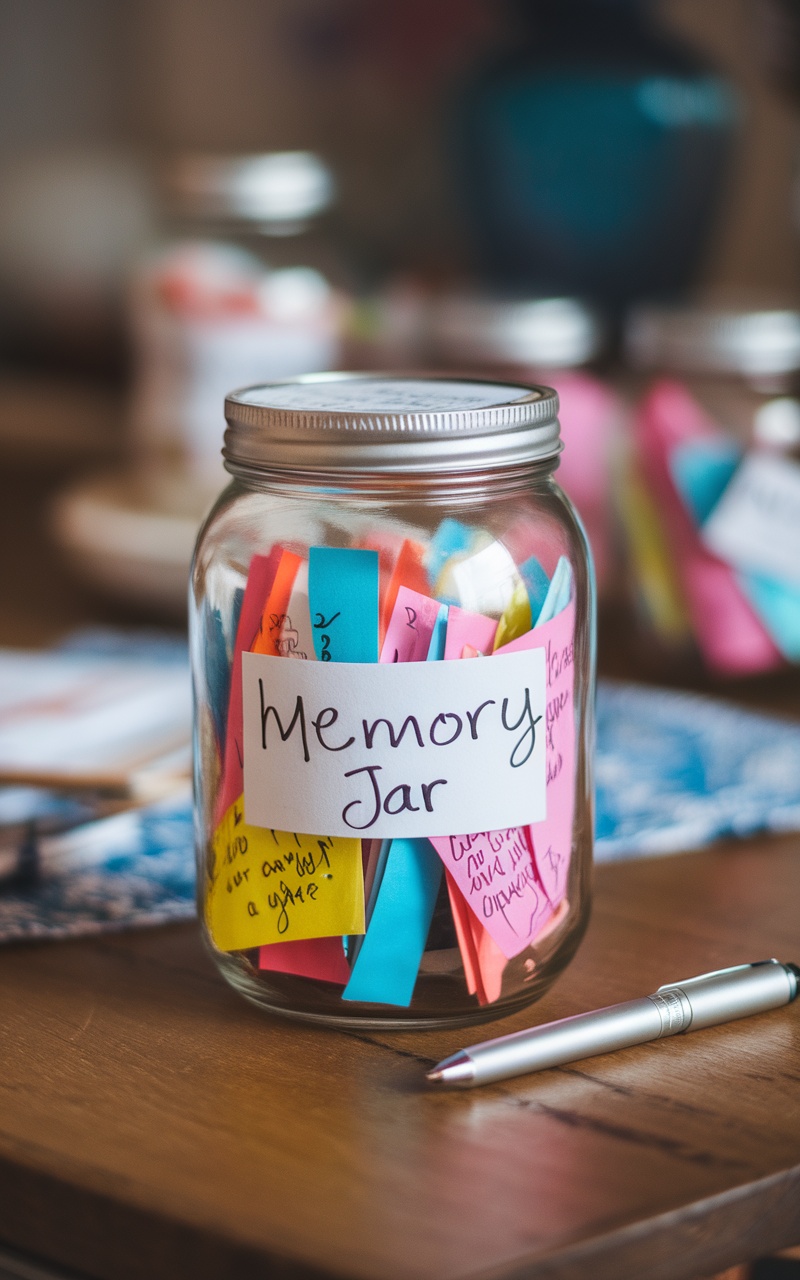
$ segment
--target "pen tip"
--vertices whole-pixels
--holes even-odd
[[[437,1083],[443,1081],[443,1073],[439,1068],[435,1068],[427,1073],[426,1074],[426,1080],[432,1083]]]

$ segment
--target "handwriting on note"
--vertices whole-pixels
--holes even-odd
[[[256,827],[245,822],[242,796],[228,808],[213,837],[214,875],[207,897],[207,923],[216,946],[223,951],[246,949],[272,943],[365,932],[361,840],[311,835]]]
[[[312,546],[309,551],[308,594],[314,649],[318,660],[325,663],[378,662],[379,564],[377,552],[370,550]]]
[[[513,828],[431,840],[470,908],[508,958],[515,956],[529,945],[552,912],[551,905],[538,878],[524,828]]]
[[[575,776],[574,642],[575,606],[574,600],[548,622],[539,626],[497,652],[512,653],[533,646],[544,646],[545,657],[546,697],[546,746],[547,764],[546,787],[547,809],[545,818],[529,827],[537,870],[553,906],[557,905],[565,895],[571,857],[574,808]]]

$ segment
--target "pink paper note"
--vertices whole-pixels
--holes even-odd
[[[575,763],[575,717],[573,697],[575,605],[573,601],[557,616],[500,649],[497,653],[508,653],[542,646],[545,650],[547,691],[546,730],[547,760],[547,818],[528,827],[538,875],[552,906],[556,906],[565,895],[571,855],[574,807]]]
[[[345,957],[341,937],[326,937],[313,939],[273,943],[259,948],[259,968],[299,976],[312,978],[345,986],[350,979],[350,970]]]
[[[517,955],[531,943],[553,910],[538,878],[525,828],[516,828],[458,836],[432,838],[432,843],[479,923],[491,936],[507,958]]]
[[[380,654],[380,662],[385,663],[422,661],[426,660],[431,637],[440,606],[438,601],[401,585],[398,591],[394,607]]]
[[[275,546],[268,556],[254,555],[251,560],[237,630],[232,662],[227,725],[221,784],[215,811],[214,824],[218,825],[225,813],[243,791],[243,709],[241,653],[251,648],[258,633],[263,609],[283,554],[282,548]]]
[[[444,656],[445,660],[461,659],[464,648],[468,645],[484,655],[491,653],[498,622],[482,615],[468,612],[455,606],[449,608]]]

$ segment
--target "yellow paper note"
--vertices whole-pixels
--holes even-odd
[[[499,623],[494,642],[494,650],[525,634],[532,628],[532,616],[529,598],[524,582],[519,581],[515,587],[511,599],[505,609]]]
[[[361,840],[283,832],[246,824],[242,796],[229,807],[218,827],[213,840],[214,876],[207,895],[206,918],[215,945],[222,951],[242,950],[276,942],[365,933]]]

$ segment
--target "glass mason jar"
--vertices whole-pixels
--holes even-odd
[[[540,997],[572,957],[588,921],[593,823],[592,772],[595,636],[593,572],[581,523],[553,478],[560,450],[556,394],[547,388],[480,381],[338,373],[312,375],[247,389],[227,397],[225,465],[233,477],[200,532],[193,569],[190,631],[195,699],[195,771],[199,909],[205,941],[223,975],[245,996],[270,1011],[331,1024],[391,1027],[466,1024],[504,1015]]]

